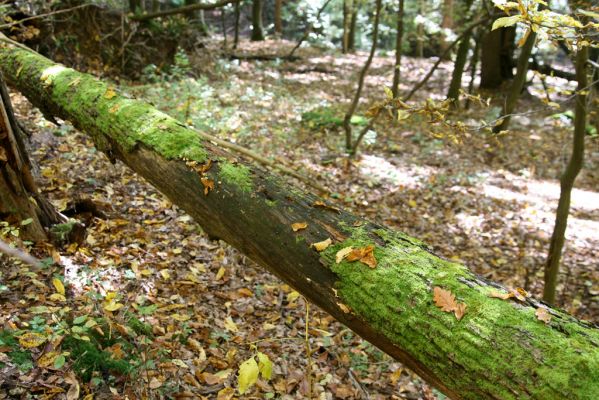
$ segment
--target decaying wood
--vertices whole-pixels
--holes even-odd
[[[0,47],[0,67],[9,81],[34,103],[53,115],[69,121],[92,137],[97,147],[125,163],[191,215],[211,235],[223,239],[272,272],[361,336],[404,364],[453,399],[599,399],[599,329],[531,298],[521,291],[511,292],[470,272],[467,268],[434,255],[423,243],[400,232],[363,220],[289,184],[265,170],[200,137],[176,121],[146,103],[120,96],[117,89],[90,76],[58,65],[34,53],[10,46]],[[294,223],[306,223],[305,229],[292,230]],[[545,320],[539,321],[534,313],[541,308]],[[444,293],[444,299],[434,298],[434,293]]]

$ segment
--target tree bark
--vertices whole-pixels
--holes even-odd
[[[240,8],[240,1],[238,1],[234,3],[235,28],[234,26],[234,38],[233,49],[237,49],[239,41],[240,16],[241,15]]]
[[[357,23],[358,9],[357,4],[354,4],[353,9],[351,15],[349,30],[348,39],[348,52],[355,52],[356,48],[356,27]]]
[[[425,37],[424,26],[422,23],[418,23],[416,29],[416,57],[423,58],[424,56],[424,43]],[[418,0],[418,12],[421,16],[425,14],[426,0]]]
[[[22,238],[37,241],[47,240],[48,236],[44,228],[54,224],[64,222],[63,218],[39,192],[37,185],[34,179],[32,163],[28,155],[23,134],[15,119],[10,100],[1,71],[0,74],[0,219],[20,228]],[[22,221],[31,219],[30,223],[22,225]]]
[[[252,26],[251,41],[263,41],[265,38],[263,29],[262,16],[262,0],[253,0],[252,9]]]
[[[441,28],[446,29],[452,29],[454,24],[453,12],[454,2],[453,0],[443,0],[442,11],[442,17]],[[446,39],[445,35],[442,32],[441,36],[440,47],[440,52],[444,53],[449,43]],[[448,53],[447,59],[450,58]]]
[[[322,206],[321,199],[294,188],[263,169],[250,164],[207,141],[202,141],[197,133],[146,103],[114,94],[114,88],[92,77],[58,65],[32,52],[14,47],[0,47],[0,67],[10,81],[34,103],[56,116],[69,121],[91,136],[99,149],[110,153],[141,175],[199,222],[207,233],[226,241],[278,276],[323,309],[454,399],[599,399],[599,329],[528,297],[521,301],[492,298],[489,294],[502,288],[475,275],[464,266],[437,257],[421,242],[404,234],[364,220],[330,206]],[[433,294],[436,286],[450,291],[467,307],[462,320],[434,305]],[[358,261],[336,260],[338,252],[350,246],[357,249],[371,245],[377,264],[373,269]],[[552,318],[547,324],[534,317],[537,309],[544,309]],[[333,244],[319,252],[310,244],[330,238]],[[296,222],[307,222],[308,228],[294,232],[290,225]]]
[[[588,47],[584,47],[577,52],[576,61],[576,73],[578,80],[574,125],[574,133],[572,153],[568,164],[560,180],[561,191],[557,209],[554,229],[550,243],[548,256],[545,267],[545,282],[543,300],[550,304],[554,304],[560,260],[564,243],[570,206],[571,194],[575,180],[583,165],[584,157],[584,143],[586,131],[587,113],[586,106],[587,102],[588,80],[587,73]]]
[[[282,11],[282,6],[283,0],[275,0],[274,15],[274,29],[275,33],[278,37],[282,37],[283,32]]]
[[[512,73],[513,63],[512,59],[514,49],[515,27],[509,27],[505,28],[501,28],[489,31],[484,35],[481,54],[481,77],[480,88],[489,89],[494,89],[500,87],[504,81],[513,77],[513,71]]]
[[[342,53],[345,54],[349,52],[350,33],[351,27],[351,19],[353,12],[353,0],[343,0],[343,26],[342,49]]]

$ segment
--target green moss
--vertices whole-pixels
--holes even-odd
[[[338,277],[336,288],[340,302],[350,307],[353,312],[410,354],[465,398],[497,397],[512,399],[517,397],[508,387],[524,386],[532,398],[554,399],[572,396],[579,398],[599,398],[599,332],[586,329],[564,312],[554,317],[549,326],[536,319],[534,306],[489,297],[490,287],[484,284],[463,265],[443,260],[429,252],[421,242],[403,234],[386,230],[369,231],[364,227],[354,229],[345,228],[352,235],[349,239],[330,247],[320,254],[324,261]],[[348,246],[361,247],[375,244],[376,268],[372,269],[359,262],[334,262],[337,251]],[[433,290],[435,286],[450,290],[460,302],[467,304],[466,314],[460,322],[452,313],[444,312],[433,302]],[[451,364],[461,368],[447,368]]]
[[[73,230],[78,221],[74,220],[70,220],[65,223],[53,225],[50,229],[50,234],[54,237],[59,241],[66,241],[69,235]]]
[[[271,200],[267,199],[266,202],[266,204],[270,207],[275,207],[277,205],[277,201],[275,200]]]
[[[128,320],[127,323],[130,328],[136,333],[140,335],[152,336],[152,328],[150,324],[145,323],[138,319],[135,315],[131,313],[127,313]]]
[[[219,170],[218,174],[219,178],[228,183],[236,186],[246,193],[252,190],[252,180],[250,174],[250,170],[246,166],[240,165],[235,165],[227,161],[222,161]]]
[[[112,354],[101,349],[98,343],[78,340],[69,336],[63,341],[63,348],[71,353],[70,358],[73,362],[72,366],[76,373],[85,381],[89,381],[95,372],[106,373],[115,373],[121,375],[130,374],[133,370],[133,366],[125,359],[118,360],[113,358]]]
[[[203,162],[207,159],[207,154],[197,133],[185,127],[168,115],[157,110],[147,102],[126,98],[119,94],[116,89],[90,75],[81,73],[59,65],[39,55],[20,49],[2,50],[0,57],[3,70],[8,71],[7,76],[13,80],[23,81],[19,86],[28,89],[27,96],[43,108],[48,98],[53,105],[50,114],[73,121],[77,128],[85,131],[92,136],[97,147],[103,151],[110,151],[114,142],[126,151],[130,151],[138,145],[145,145],[167,159],[185,159]],[[28,81],[40,82],[40,84],[27,84]]]

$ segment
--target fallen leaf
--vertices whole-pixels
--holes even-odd
[[[451,312],[455,310],[457,305],[455,297],[450,291],[441,288],[437,286],[434,289],[434,299],[436,306],[440,308],[445,312]]]
[[[205,177],[201,177],[200,180],[204,187],[204,195],[208,196],[208,193],[214,189],[214,181],[210,179]]]
[[[512,290],[512,292],[516,298],[520,301],[524,302],[529,295],[524,289],[520,288],[515,288],[517,289]]]
[[[365,264],[371,268],[375,268],[377,264],[375,257],[373,252],[375,247],[373,245],[369,245],[361,248],[354,249],[346,256],[346,260],[350,262],[359,261]]]
[[[257,352],[259,371],[263,379],[269,380],[271,379],[273,366],[272,363],[267,355],[261,352]]]
[[[158,378],[154,377],[150,380],[149,387],[152,389],[156,389],[162,386],[163,383],[158,379]]]
[[[228,330],[232,332],[238,332],[239,330],[238,326],[235,323],[232,319],[231,317],[227,317],[224,323],[224,327]]]
[[[458,303],[456,306],[455,310],[454,308],[454,314],[456,317],[458,321],[462,319],[466,311],[467,305],[464,303]]]
[[[113,88],[109,87],[106,91],[104,95],[104,98],[107,99],[111,99],[115,97],[116,96],[116,92]]]
[[[235,393],[234,389],[229,387],[228,387],[221,389],[217,394],[217,400],[228,400],[232,399]]]
[[[291,226],[293,231],[296,232],[303,229],[306,229],[308,225],[306,222],[296,222],[298,223],[293,223]]]
[[[259,368],[253,356],[247,360],[242,363],[239,368],[238,379],[238,390],[239,394],[243,394],[252,386],[257,382],[259,372]]]
[[[55,351],[51,351],[49,352],[44,354],[37,360],[37,364],[39,367],[46,368],[54,364],[54,360],[57,358],[60,353]]]
[[[216,282],[217,281],[221,279],[222,279],[225,274],[226,270],[224,267],[220,267],[215,277]]]
[[[352,252],[353,248],[354,247],[349,246],[340,250],[336,253],[336,262],[337,264],[341,262],[346,256]]]
[[[540,307],[535,310],[535,314],[538,320],[545,322],[546,324],[550,322],[551,318],[552,318],[547,309],[542,307]]]
[[[318,208],[324,208],[332,210],[338,212],[340,212],[339,208],[337,208],[333,206],[327,204],[322,201],[315,201],[312,205],[313,207]]]
[[[112,311],[110,312],[116,311],[124,306],[123,304],[111,301],[111,302],[106,303],[103,308],[107,311]]]
[[[55,288],[57,293],[62,294],[60,295],[65,296],[65,288],[61,280],[57,278],[54,278],[52,281],[53,285]]]
[[[350,310],[348,306],[342,303],[336,302],[337,306],[341,309],[341,311],[347,314],[350,313]]]
[[[28,348],[32,348],[37,347],[45,342],[48,339],[44,335],[34,332],[27,332],[19,337],[19,342],[22,347]]]
[[[327,239],[320,242],[314,243],[312,245],[316,250],[320,252],[325,250],[327,248],[332,244],[332,240],[329,238],[327,238]]]
[[[65,377],[65,382],[69,383],[70,385],[69,389],[66,395],[66,399],[69,400],[75,400],[79,399],[80,393],[80,388],[79,383],[74,373],[73,372],[69,372]]]
[[[505,300],[514,297],[514,295],[512,292],[502,293],[504,292],[492,291],[489,293],[489,297],[502,299]]]

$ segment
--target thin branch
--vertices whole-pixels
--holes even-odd
[[[24,263],[34,267],[40,269],[44,268],[40,261],[35,258],[29,254],[17,248],[12,247],[7,243],[0,239],[0,253],[3,253],[10,257],[18,259]]]
[[[328,189],[318,183],[313,179],[311,179],[275,162],[264,157],[252,151],[235,144],[198,130],[193,130],[196,132],[202,137],[218,145],[238,153],[243,154],[260,163],[276,169],[301,181],[318,190],[323,193],[329,193]]]
[[[160,11],[152,13],[137,15],[130,16],[130,19],[136,21],[145,21],[151,19],[177,14],[184,13],[195,10],[210,10],[223,7],[229,4],[237,3],[241,0],[222,0],[214,4],[199,3],[190,5],[176,8],[168,10]]]
[[[311,23],[306,27],[304,34],[293,49],[291,51],[286,58],[293,58],[293,56],[295,52],[303,43],[307,38],[312,30],[315,24]],[[321,14],[330,2],[332,0],[327,0],[321,7],[318,11],[316,15],[316,21],[320,21],[320,16]]]
[[[91,4],[83,4],[77,6],[65,9],[58,10],[43,14],[33,16],[9,23],[0,25],[0,29],[5,29],[31,20],[44,18],[50,16],[64,13],[69,12],[86,7],[93,5]]]
[[[408,95],[404,97],[403,101],[407,101],[428,81],[441,62],[442,62],[457,43],[468,33],[473,29],[478,26],[488,21],[488,18],[483,18],[468,26],[445,50],[439,57],[437,61],[421,81],[417,84],[414,87],[408,94]]]

